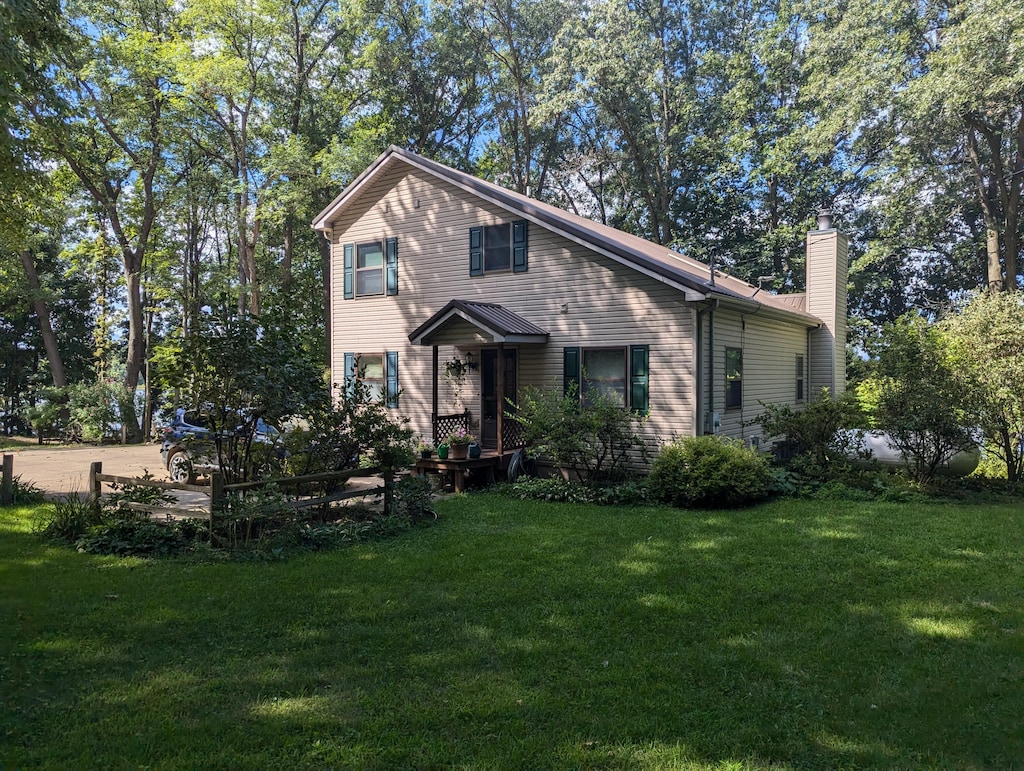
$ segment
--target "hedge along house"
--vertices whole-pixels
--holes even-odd
[[[522,445],[517,424],[508,415],[525,385],[562,389],[575,380],[581,400],[603,391],[628,409],[647,416],[645,431],[652,445],[679,436],[718,432],[756,444],[760,438],[748,422],[762,412],[761,403],[801,404],[824,386],[839,394],[845,387],[847,241],[825,216],[807,237],[807,293],[774,295],[651,242],[553,207],[396,147],[390,147],[318,216],[312,225],[331,242],[331,374],[335,384],[350,383],[358,368],[367,384],[423,436],[436,442],[460,424],[477,434],[484,449],[503,453]]]

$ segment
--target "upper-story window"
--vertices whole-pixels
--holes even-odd
[[[527,222],[523,220],[470,228],[470,275],[482,275],[486,273],[513,272],[526,272],[528,268],[527,237]]]
[[[356,295],[359,296],[383,294],[383,285],[384,251],[380,241],[358,245],[356,251]]]
[[[398,295],[398,245],[397,238],[388,238],[382,241],[375,241],[357,244],[345,244],[343,248],[343,298],[348,300],[363,296]]]

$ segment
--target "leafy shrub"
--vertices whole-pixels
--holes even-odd
[[[588,405],[581,405],[577,386],[574,382],[565,394],[558,387],[545,390],[528,387],[524,389],[513,417],[522,425],[527,443],[537,455],[548,458],[557,465],[570,470],[586,482],[617,482],[628,478],[631,455],[646,461],[647,448],[639,429],[645,418],[623,408],[610,397],[603,394],[595,394]]]
[[[433,507],[433,492],[431,482],[424,476],[402,476],[395,482],[389,514],[407,517],[414,522],[436,519],[436,514]]]
[[[686,438],[663,446],[653,463],[647,482],[653,498],[676,506],[702,508],[738,506],[764,499],[770,494],[771,475],[767,459],[756,451],[747,448],[739,441],[710,436],[699,436]]]
[[[609,485],[595,485],[591,487],[594,497],[594,503],[601,505],[643,505],[651,502],[650,490],[644,482],[636,480],[630,480],[619,484]]]
[[[887,432],[889,441],[905,458],[907,470],[917,482],[928,483],[942,463],[957,452],[974,448],[975,443],[968,426],[970,422],[971,383],[952,355],[950,345],[938,329],[919,317],[907,314],[885,328],[873,348],[877,357],[876,374],[858,386],[858,393],[872,421]]]
[[[93,498],[83,499],[76,494],[68,494],[54,502],[51,508],[43,509],[40,516],[33,524],[33,531],[45,539],[72,543],[86,533],[89,528],[102,522],[101,510]]]
[[[578,503],[592,503],[600,505],[641,505],[649,502],[648,490],[641,481],[631,480],[617,484],[585,484],[566,480],[562,477],[542,478],[524,476],[504,488],[505,493],[515,498],[555,502]]]
[[[86,533],[76,541],[76,546],[79,551],[95,554],[104,554],[120,556],[147,556],[164,557],[178,554],[185,550],[189,543],[180,529],[146,519],[120,519],[90,527]]]
[[[30,481],[23,481],[20,475],[15,475],[12,480],[12,500],[14,505],[38,504],[45,501],[45,493],[40,488]]]
[[[253,546],[270,540],[285,526],[296,524],[306,516],[288,504],[287,497],[273,484],[261,488],[239,492],[232,491],[226,495],[220,510],[215,513],[213,535],[218,544],[232,548]]]
[[[146,485],[120,484],[114,482],[111,486],[113,492],[103,497],[102,504],[104,511],[118,518],[131,518],[146,517],[145,513],[133,510],[129,504],[136,503],[151,506],[168,506],[177,501],[174,497],[162,489]],[[150,480],[154,478],[150,472],[146,471],[143,476],[142,480]]]
[[[545,478],[527,477],[522,477],[507,488],[509,495],[518,499],[570,503],[592,503],[594,499],[594,494],[592,489],[582,484],[571,482],[560,477]]]
[[[800,462],[806,475],[813,478],[826,479],[833,477],[838,470],[849,468],[850,457],[857,454],[860,437],[858,432],[843,431],[863,424],[864,419],[858,402],[854,394],[845,394],[836,399],[832,398],[827,389],[823,389],[818,397],[800,411],[786,404],[765,404],[763,413],[751,422],[761,426],[767,436],[773,437],[780,436],[793,443],[801,457]]]

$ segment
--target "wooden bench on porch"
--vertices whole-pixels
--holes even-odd
[[[442,459],[435,456],[418,459],[411,472],[416,475],[423,475],[427,473],[439,473],[450,472],[453,476],[454,491],[458,493],[462,492],[465,486],[465,480],[467,473],[471,474],[479,471],[485,474],[488,484],[493,484],[496,480],[496,471],[499,467],[501,462],[501,456],[495,452],[483,453],[480,458],[468,459]]]

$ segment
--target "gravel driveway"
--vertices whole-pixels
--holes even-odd
[[[20,476],[23,482],[31,482],[48,494],[53,495],[86,491],[90,464],[95,461],[102,461],[104,473],[140,477],[148,470],[154,478],[166,480],[168,476],[161,463],[159,443],[123,446],[83,446],[52,448],[44,447],[30,447],[2,450],[0,454],[14,454],[14,476]]]

